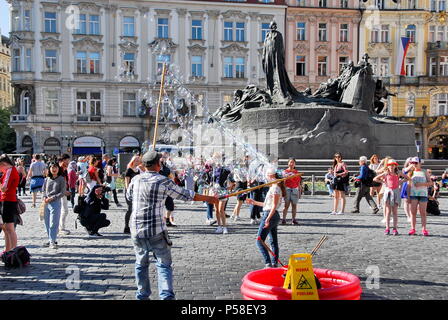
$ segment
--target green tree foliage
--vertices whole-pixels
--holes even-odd
[[[10,120],[11,110],[7,109],[0,108],[0,153],[12,153],[16,148],[16,135],[14,130],[8,126]]]

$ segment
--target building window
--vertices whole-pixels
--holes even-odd
[[[325,23],[319,23],[318,36],[318,41],[327,41],[327,24]]]
[[[245,78],[245,59],[241,57],[237,57],[236,59],[235,57],[235,77],[238,78]]]
[[[306,74],[306,57],[304,56],[296,56],[296,75],[299,76],[305,76]]]
[[[302,6],[300,7],[306,6],[306,4],[305,0],[297,0],[297,6]]]
[[[158,55],[157,58],[157,76],[161,76],[162,74],[163,69],[163,65],[164,63],[169,64],[171,61],[171,55],[167,54],[163,55]]]
[[[21,71],[21,63],[20,58],[21,54],[20,49],[13,49],[13,56],[12,71],[15,72]]]
[[[245,23],[243,22],[237,22],[236,25],[235,36],[236,34],[235,40],[239,42],[244,42],[245,40]]]
[[[101,121],[101,94],[98,92],[91,92],[90,95],[90,121]]]
[[[340,42],[348,42],[349,40],[349,28],[348,24],[340,24],[340,28],[339,39]]]
[[[445,94],[439,94],[435,96],[435,100],[436,104],[435,114],[436,116],[443,115],[448,115],[448,94],[444,93]]]
[[[12,12],[11,10],[11,25],[12,31],[19,31],[20,29],[20,15],[18,11],[17,10],[13,10]]]
[[[304,22],[298,22],[297,25],[297,40],[301,41],[305,41],[306,39],[306,23]]]
[[[381,28],[381,42],[389,42],[389,25],[382,25]]]
[[[30,48],[26,48],[25,51],[25,71],[29,71],[28,72],[32,71],[32,49]]]
[[[416,0],[407,0],[408,8],[409,9],[416,9]]]
[[[327,6],[327,0],[319,0],[318,2],[318,6],[322,8],[326,8]]]
[[[76,72],[79,73],[87,73],[87,56],[86,52],[79,52],[81,51],[77,52],[75,57],[76,61]]]
[[[45,72],[57,72],[57,50],[45,50]]]
[[[431,11],[436,12],[446,11],[446,0],[431,0]]]
[[[346,56],[343,56],[339,57],[339,74],[344,70],[348,62],[348,59],[350,59]]]
[[[192,63],[191,72],[193,77],[202,77],[203,75],[203,69],[202,56],[192,56]]]
[[[128,52],[124,54],[123,58],[123,62],[125,70],[126,73],[132,75],[134,74],[135,66],[135,53],[130,53]]]
[[[158,18],[157,28],[157,32],[158,38],[168,38],[169,36],[169,32],[168,27],[169,23],[168,18]]]
[[[406,63],[405,68],[406,72],[406,76],[410,77],[414,77],[415,75],[415,58],[406,58]]]
[[[31,10],[24,10],[24,30],[26,31],[30,31],[31,29]]]
[[[89,70],[88,70],[90,74],[95,74],[99,73],[100,69],[100,54],[97,52],[90,52],[89,55],[88,66]]]
[[[432,76],[436,76],[437,74],[437,58],[433,57],[431,57],[429,61],[430,65],[429,70],[429,75]]]
[[[123,93],[123,116],[136,116],[137,105],[136,94],[134,93]]]
[[[382,58],[381,57],[380,62],[379,76],[384,77],[386,77],[390,75],[389,72],[389,58]]]
[[[54,12],[44,12],[44,31],[48,33],[56,33],[57,28],[56,27],[56,13]]]
[[[224,57],[224,77],[227,78],[232,78],[233,76],[233,58],[231,57]]]
[[[224,21],[224,40],[227,41],[233,41],[233,22]]]
[[[46,91],[45,112],[46,114],[55,115],[57,115],[59,112],[58,104],[59,104],[58,96],[58,92],[54,90],[48,90]]]
[[[380,10],[384,9],[384,0],[375,0],[375,6],[376,6],[378,10]]]
[[[78,17],[77,24],[77,28],[75,31],[76,34],[86,34],[87,30],[87,21],[86,14],[79,14]]]
[[[135,36],[135,26],[134,17],[130,17],[126,16],[124,17],[123,18],[123,36],[128,36],[132,37]]]
[[[99,35],[100,33],[100,25],[99,16],[97,15],[90,15],[89,18],[89,31],[91,35]]]
[[[436,27],[434,26],[429,26],[429,42],[435,42],[436,36]]]
[[[87,99],[87,93],[85,92],[77,92],[76,95],[76,104],[77,120],[80,121],[88,121]]]
[[[269,25],[269,23],[262,23],[261,26],[261,41],[264,42],[267,34],[270,30]]]
[[[318,59],[318,76],[327,76],[327,57],[325,56],[319,56]]]
[[[340,7],[343,8],[348,8],[348,0],[340,0]]]
[[[414,43],[416,38],[416,26],[414,25],[408,25],[406,29],[406,37],[410,39],[410,42]]]
[[[378,27],[373,27],[371,33],[371,41],[372,43],[376,43],[380,42],[380,31]]]
[[[192,39],[198,40],[202,40],[202,20],[192,20]]]
[[[448,56],[440,56],[439,61],[439,76],[448,76]]]

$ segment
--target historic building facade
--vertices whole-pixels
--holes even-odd
[[[11,83],[11,72],[10,74],[11,57],[9,45],[9,38],[2,35],[0,30],[0,108],[8,108],[12,106],[13,102],[13,97]]]
[[[234,90],[250,84],[263,84],[264,75],[261,66],[261,52],[264,36],[272,20],[277,21],[279,30],[283,33],[286,7],[283,0],[212,1],[139,1],[125,0],[113,2],[102,0],[92,2],[56,1],[10,0],[12,24],[11,28],[12,80],[16,102],[15,111],[10,124],[17,132],[17,150],[21,152],[39,152],[52,153],[69,152],[76,154],[111,152],[116,148],[127,150],[138,147],[152,135],[153,124],[151,118],[139,116],[143,88],[155,97],[160,79],[160,68],[164,61],[175,63],[188,81],[187,86],[196,94],[201,96],[212,112],[232,98]]]
[[[412,0],[397,2],[390,0],[369,0],[361,6],[363,13],[360,50],[368,53],[374,70],[375,76],[380,79],[387,85],[389,90],[396,95],[388,98],[385,114],[416,124],[416,143],[420,150],[421,155],[427,158],[448,158],[448,151],[446,145],[448,129],[448,125],[444,119],[448,112],[448,22],[446,14],[446,2],[437,0],[423,1]],[[405,76],[396,69],[401,36],[411,39],[404,63]],[[433,126],[438,128],[434,132],[430,131]],[[444,131],[439,126],[446,123]]]
[[[330,78],[337,77],[345,64],[349,61],[357,62],[360,58],[358,45],[359,41],[359,26],[361,14],[358,8],[360,3],[356,0],[288,0],[286,31],[286,64],[288,73],[294,84],[300,91],[310,87],[313,91],[318,88],[320,83],[325,82]]]

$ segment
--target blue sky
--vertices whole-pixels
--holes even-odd
[[[5,1],[7,0],[0,0],[0,25],[1,33],[4,35],[9,36],[10,27],[9,4]]]

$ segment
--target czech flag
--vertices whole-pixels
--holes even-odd
[[[405,76],[406,74],[405,66],[406,56],[409,46],[410,42],[410,38],[406,37],[401,37],[400,40],[397,57],[396,68],[396,74]]]

